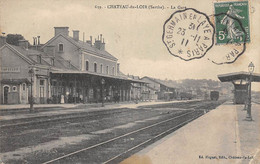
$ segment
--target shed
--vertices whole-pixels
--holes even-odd
[[[232,82],[234,86],[234,103],[237,104],[243,104],[247,100],[248,94],[248,88],[249,82],[248,84],[250,77],[250,73],[248,72],[233,72],[235,73],[222,74],[218,75],[218,79],[222,82]],[[252,73],[251,76],[251,82],[260,82],[260,74],[256,73]]]

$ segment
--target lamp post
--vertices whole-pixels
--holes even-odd
[[[104,87],[105,81],[102,77],[101,82],[101,95],[102,103],[102,107],[104,107]]]
[[[246,120],[248,121],[252,121],[251,110],[251,88],[252,78],[252,74],[254,70],[254,66],[255,67],[253,63],[251,62],[248,66],[248,70],[250,74],[249,76],[249,80],[248,93],[248,102],[247,111],[247,115]]]
[[[33,80],[34,72],[33,68],[30,68],[28,73],[30,74],[31,80],[31,94],[29,104],[30,102],[30,112],[33,112],[34,110],[34,105],[33,107],[34,102],[33,91]]]
[[[245,81],[248,83],[246,83],[246,87],[247,91],[246,89],[247,95],[247,96],[244,103],[244,108],[241,110],[247,111],[248,107],[248,101],[249,97],[248,99],[249,95],[249,90],[248,92],[249,84],[250,79],[249,81],[250,77],[249,78],[247,77]]]

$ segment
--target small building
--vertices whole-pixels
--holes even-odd
[[[234,92],[234,98],[233,100],[234,104],[243,104],[247,101],[248,95],[248,88],[250,76],[252,79],[251,78],[251,82],[260,82],[260,74],[254,73],[251,75],[248,73],[250,72],[233,72],[235,73],[231,73],[218,75],[218,77],[221,82],[232,82],[233,86],[234,84],[234,89],[233,94]]]
[[[141,80],[146,82],[147,83],[146,88],[148,91],[149,95],[151,99],[166,100],[176,99],[177,98],[176,87],[171,84],[168,83],[162,80],[149,77],[145,76],[146,77],[141,78]]]

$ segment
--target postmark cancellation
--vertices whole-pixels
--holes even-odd
[[[163,28],[163,34],[162,39],[168,50],[172,55],[180,58],[186,61],[203,57],[209,49],[213,46],[214,42],[214,28],[213,24],[209,20],[207,15],[192,8],[187,8],[187,9],[174,12],[166,21]]]

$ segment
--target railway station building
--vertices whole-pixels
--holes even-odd
[[[27,40],[20,40],[18,46],[11,45],[5,42],[5,37],[1,37],[1,46],[0,50],[1,64],[1,104],[10,104],[29,103],[31,96],[35,103],[88,103],[106,101],[104,102],[116,101],[130,101],[133,96],[133,85],[143,85],[145,82],[139,79],[129,78],[120,71],[120,65],[117,58],[116,58],[105,50],[105,43],[101,34],[93,41],[91,36],[86,42],[79,39],[79,31],[73,31],[73,37],[69,36],[69,27],[54,27],[54,37],[42,45],[36,40],[32,46]]]

